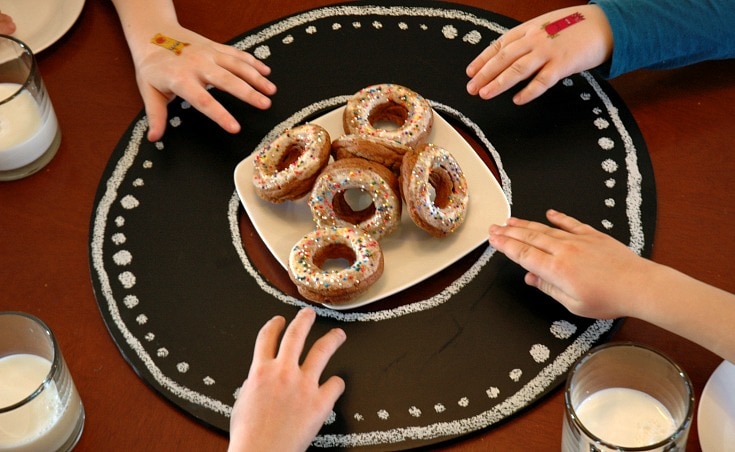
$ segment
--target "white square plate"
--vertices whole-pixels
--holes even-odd
[[[510,206],[498,182],[485,164],[466,140],[445,120],[434,111],[434,124],[428,140],[446,149],[455,157],[466,175],[469,191],[469,202],[465,222],[457,231],[445,238],[434,238],[416,226],[405,211],[405,204],[400,227],[392,234],[380,240],[385,262],[383,276],[367,291],[347,304],[334,305],[324,304],[331,308],[341,310],[363,306],[389,296],[423,281],[447,267],[487,241],[490,224],[504,224],[510,215]],[[315,225],[307,202],[308,197],[295,201],[273,204],[259,198],[252,183],[254,155],[258,152],[254,152],[239,163],[234,172],[234,180],[237,192],[246,212],[259,235],[278,262],[288,271],[288,258],[292,247],[299,239],[314,229]],[[333,140],[343,135],[342,115],[344,106],[311,121],[325,128]]]

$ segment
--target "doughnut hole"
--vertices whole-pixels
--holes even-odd
[[[282,171],[288,168],[292,164],[297,161],[300,156],[306,151],[303,145],[299,143],[291,143],[288,147],[283,154],[280,160],[277,162],[276,167],[277,171]]]
[[[436,206],[441,209],[447,207],[449,203],[449,199],[453,189],[453,184],[449,175],[443,168],[434,168],[429,175],[429,183],[432,189],[430,192],[430,198],[434,204]]]
[[[377,105],[371,112],[368,118],[368,122],[376,129],[389,130],[395,130],[404,125],[409,113],[406,108],[394,102],[390,101],[385,103]]]
[[[348,268],[355,262],[356,258],[355,252],[345,244],[338,243],[336,244],[331,244],[318,249],[313,257],[314,264],[322,270],[327,271],[340,271]]]
[[[349,189],[335,193],[333,200],[333,209],[336,216],[340,219],[356,225],[365,221],[374,215],[376,209],[371,197],[368,193],[360,189]]]

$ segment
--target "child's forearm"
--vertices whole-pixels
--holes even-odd
[[[131,50],[135,54],[137,50],[148,44],[154,34],[160,32],[165,33],[165,28],[170,24],[178,24],[176,12],[172,0],[111,0],[117,11],[125,37]]]
[[[731,362],[735,362],[735,333],[733,329],[735,322],[735,295],[702,282],[669,267],[653,263],[647,287],[631,288],[631,296],[637,301],[630,306],[630,316],[642,319],[660,327],[669,330],[710,350]]]

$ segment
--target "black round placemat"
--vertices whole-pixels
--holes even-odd
[[[290,319],[304,302],[271,285],[247,254],[238,224],[242,210],[234,190],[233,169],[269,135],[334,108],[363,86],[389,82],[405,85],[424,95],[441,114],[470,135],[497,164],[502,185],[516,216],[543,221],[545,209],[552,207],[571,214],[621,240],[643,256],[650,253],[655,222],[655,190],[652,170],[643,140],[629,112],[610,86],[591,72],[569,77],[527,107],[513,106],[510,93],[488,102],[466,95],[464,66],[515,21],[486,11],[436,1],[383,3],[379,6],[357,3],[326,7],[288,17],[237,37],[232,43],[264,60],[273,70],[271,78],[279,87],[272,109],[262,113],[220,92],[215,94],[244,124],[242,133],[231,137],[180,99],[170,104],[170,124],[163,140],[152,144],[145,140],[146,118],[142,112],[119,142],[102,177],[91,222],[90,257],[93,283],[101,314],[121,352],[140,376],[171,402],[211,426],[226,431],[236,392],[248,371],[255,335],[265,321],[278,313]],[[438,442],[489,427],[523,410],[563,382],[570,364],[592,346],[609,339],[618,322],[580,319],[523,282],[523,271],[491,248],[483,246],[435,278],[449,278],[439,290],[409,289],[392,298],[408,302],[371,306],[359,312],[340,312],[318,307],[319,317],[310,340],[338,325],[346,330],[348,339],[327,368],[326,375],[339,374],[347,381],[347,389],[314,443],[317,447],[358,447],[400,449]]]

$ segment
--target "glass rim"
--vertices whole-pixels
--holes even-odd
[[[23,41],[10,35],[0,34],[0,39],[12,41],[21,49],[23,53],[29,56],[31,60],[31,65],[24,82],[20,86],[18,90],[12,94],[0,100],[0,106],[4,105],[19,96],[22,91],[27,90],[32,79],[32,75],[37,69],[37,64],[35,55],[30,47]]]
[[[20,407],[25,405],[37,397],[48,387],[50,382],[56,374],[60,366],[60,350],[56,339],[53,333],[46,323],[39,318],[31,314],[18,311],[0,311],[0,317],[10,316],[23,317],[31,321],[36,323],[41,327],[51,343],[53,355],[49,371],[38,387],[27,396],[18,402],[5,406],[0,406],[0,414],[12,411]]]
[[[693,420],[695,401],[693,385],[689,376],[679,365],[666,354],[656,348],[640,343],[629,341],[614,341],[593,347],[576,360],[568,374],[564,392],[565,416],[589,438],[593,440],[596,444],[613,450],[626,452],[645,451],[659,449],[671,442],[677,440],[686,432]],[[607,442],[588,430],[579,418],[571,400],[571,384],[573,377],[580,367],[593,356],[610,348],[622,348],[625,347],[637,348],[657,355],[667,362],[681,378],[687,393],[687,409],[682,421],[678,425],[674,432],[658,442],[644,446],[626,447]]]

